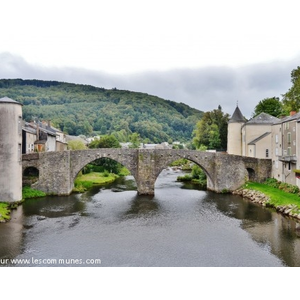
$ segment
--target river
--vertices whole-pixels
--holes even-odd
[[[134,267],[182,266],[191,267],[261,267],[300,266],[300,224],[283,217],[272,210],[252,203],[238,196],[229,194],[220,194],[198,190],[195,186],[176,182],[176,177],[181,174],[172,170],[164,170],[155,184],[155,197],[138,196],[135,189],[135,183],[132,177],[121,178],[114,183],[104,187],[97,187],[83,194],[75,194],[65,197],[49,197],[28,200],[12,212],[11,222],[0,224],[0,266],[47,266],[51,267],[66,266],[111,267],[115,266]]]

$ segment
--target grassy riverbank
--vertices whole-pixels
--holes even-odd
[[[4,202],[0,202],[0,223],[8,221],[10,219],[10,215],[11,209],[15,208],[19,205],[25,200],[30,198],[34,198],[43,197],[47,195],[44,192],[37,190],[30,188],[32,187],[26,186],[22,188],[22,200],[17,202],[11,203]]]
[[[269,186],[268,184],[264,184],[252,182],[248,182],[248,183],[244,185],[244,188],[258,191],[264,194],[269,197],[270,201],[269,199],[268,206],[270,206],[276,208],[279,206],[296,205],[300,211],[300,198],[298,193],[291,193],[275,187]]]
[[[277,182],[271,179],[266,181],[265,183],[249,182],[242,187],[245,191],[246,189],[255,191],[259,192],[268,197],[268,199],[265,203],[264,206],[275,208],[277,211],[289,216],[294,217],[298,219],[300,218],[300,198],[299,187],[291,185],[285,183]]]
[[[101,173],[97,172],[91,172],[91,173],[80,175],[75,179],[73,192],[83,192],[95,185],[101,185],[113,182],[116,178],[120,177],[118,175],[111,173],[105,172]]]
[[[0,223],[3,222],[4,222],[10,219],[10,213],[9,204],[1,202],[0,203]]]

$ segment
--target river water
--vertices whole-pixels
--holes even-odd
[[[234,195],[222,195],[206,191],[197,190],[195,186],[176,182],[176,178],[180,174],[172,170],[163,170],[156,183],[154,197],[138,196],[135,189],[135,183],[132,177],[122,178],[116,182],[105,187],[99,187],[82,194],[76,194],[66,197],[49,197],[28,200],[12,212],[12,221],[0,225],[0,266],[86,266],[90,267],[133,266],[159,266],[242,267],[300,266],[300,225],[294,221],[283,217],[270,209],[259,206]]]

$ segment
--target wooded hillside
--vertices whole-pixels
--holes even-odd
[[[143,93],[114,89],[107,89],[91,86],[52,81],[11,79],[1,79],[0,84],[0,97],[8,97],[23,103],[23,118],[27,121],[36,120],[51,120],[52,125],[71,135],[78,135],[82,134],[88,136],[100,134],[114,134],[120,142],[128,141],[130,135],[136,131],[144,141],[157,143],[165,141],[189,141],[196,124],[201,118],[203,113],[184,104],[171,101]]]

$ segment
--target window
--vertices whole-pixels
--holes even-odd
[[[266,149],[266,156],[268,159],[269,155],[269,149]]]
[[[275,155],[278,156],[278,148],[276,148],[275,151]]]
[[[291,156],[291,147],[288,147],[287,151],[287,155],[290,156]]]
[[[18,119],[18,134],[21,135],[22,135],[22,116],[19,116]]]
[[[18,161],[21,162],[22,160],[22,145],[20,144],[18,144]]]
[[[276,134],[275,137],[275,143],[278,144],[278,134]]]
[[[276,159],[275,164],[276,169],[278,169],[278,159],[277,161]]]
[[[287,135],[287,140],[288,144],[291,144],[291,135],[290,131]]]

